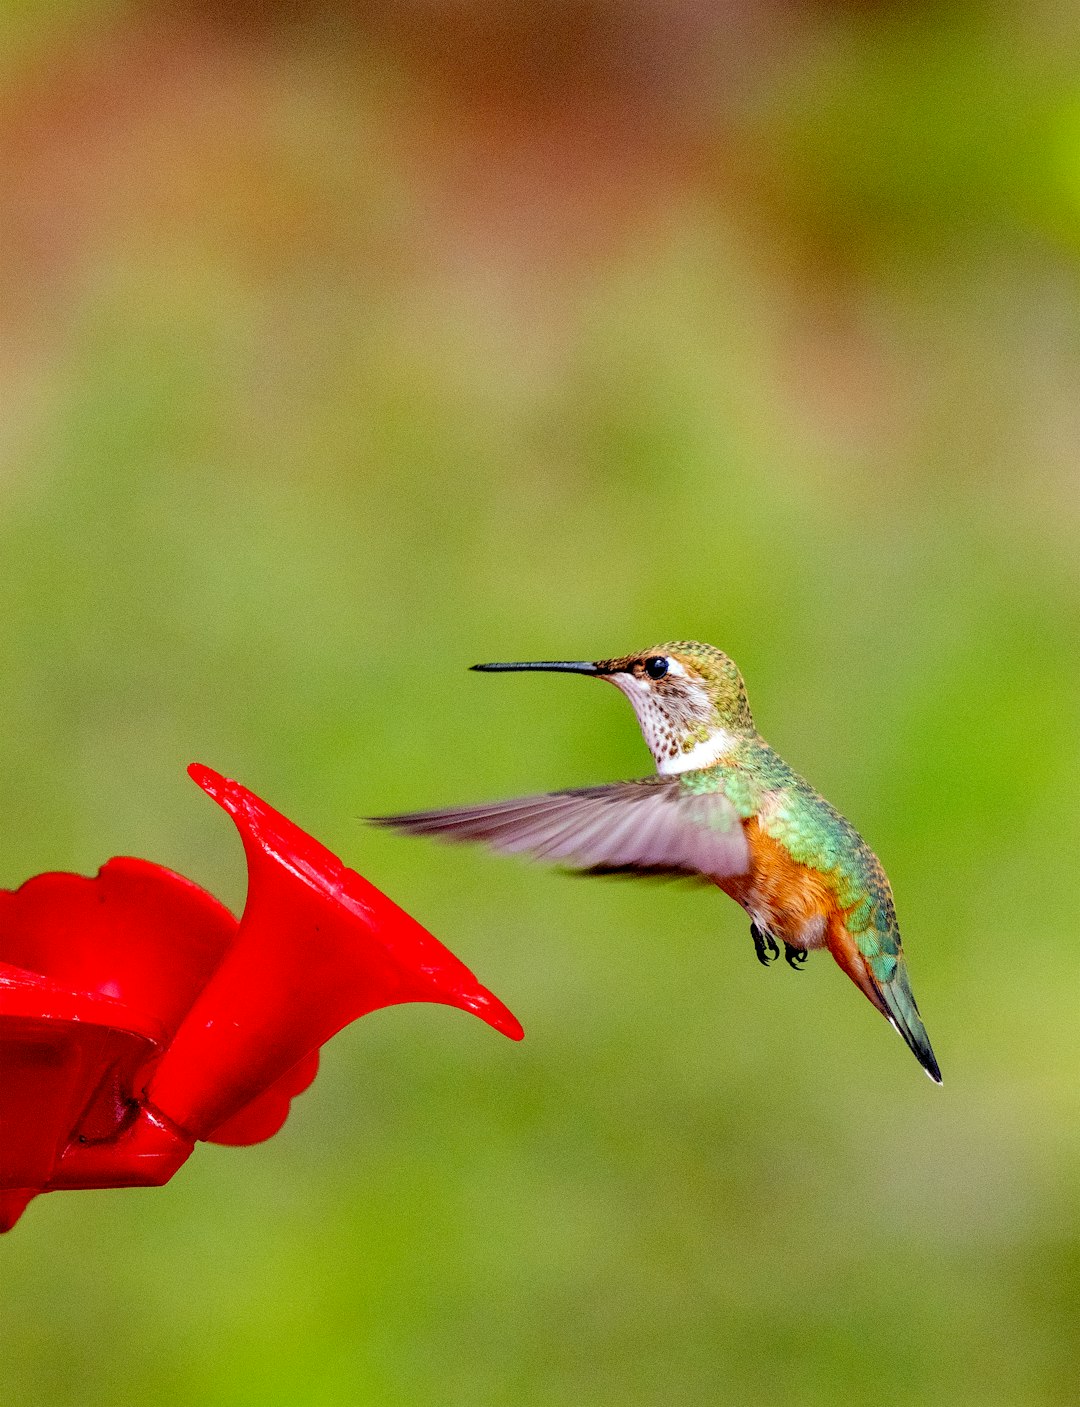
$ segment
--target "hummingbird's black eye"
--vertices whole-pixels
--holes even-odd
[[[645,672],[651,680],[660,680],[668,673],[669,663],[667,657],[655,656],[646,659],[644,663]]]

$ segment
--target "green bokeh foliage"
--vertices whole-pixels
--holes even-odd
[[[1033,82],[1028,62],[994,99],[1002,157],[969,171],[979,127],[955,93],[977,94],[997,46],[976,23],[929,38],[866,16],[821,21],[824,47],[742,122],[770,155],[793,245],[842,246],[859,268],[848,288],[853,323],[902,389],[851,430],[840,375],[838,417],[787,363],[802,275],[770,265],[712,198],[687,198],[662,224],[580,271],[495,278],[385,258],[417,221],[410,172],[382,153],[359,175],[333,154],[340,105],[378,125],[385,77],[342,98],[331,77],[302,100],[311,55],[286,50],[260,180],[364,232],[371,258],[349,271],[325,242],[281,260],[227,226],[128,222],[79,281],[59,339],[13,399],[0,495],[0,686],[3,883],[134,852],[176,867],[240,908],[242,853],[228,823],[182,775],[195,758],[242,779],[382,886],[458,953],[525,1023],[520,1048],[458,1012],[422,1006],[381,1012],[338,1037],[280,1137],[252,1151],[203,1147],[168,1188],[40,1200],[0,1248],[4,1400],[67,1407],[120,1403],[573,1407],[589,1404],[1069,1404],[1080,1379],[1080,952],[1076,898],[1080,585],[1075,384],[1080,371],[1074,182],[1040,179],[1022,154],[1032,139],[1056,173],[1068,170],[1068,85]],[[824,958],[799,975],[755,964],[744,916],[722,896],[670,886],[591,882],[363,829],[360,815],[643,774],[648,759],[623,700],[581,679],[469,676],[475,659],[598,656],[687,635],[720,643],[744,666],[759,726],[861,828],[890,869],[917,993],[946,1078],[935,1091],[893,1033]],[[927,149],[909,111],[913,92],[935,115]],[[948,169],[971,174],[953,204]]]

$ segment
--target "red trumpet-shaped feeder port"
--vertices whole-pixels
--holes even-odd
[[[315,1079],[319,1047],[350,1021],[380,1008],[407,1002],[435,1002],[470,1011],[513,1040],[524,1034],[517,1020],[452,953],[393,902],[306,833],[242,786],[198,764],[189,775],[233,817],[245,847],[249,879],[246,905],[240,921],[200,886],[161,866],[135,858],[113,858],[92,878],[66,873],[42,873],[13,891],[0,891],[0,1230],[10,1230],[31,1198],[48,1190],[165,1184],[200,1140],[233,1145],[258,1143],[276,1133],[288,1115],[291,1100]]]

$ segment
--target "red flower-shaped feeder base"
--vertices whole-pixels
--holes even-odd
[[[513,1040],[524,1034],[515,1018],[452,953],[388,898],[299,828],[239,784],[194,764],[190,776],[232,816],[244,842],[249,874],[247,903],[239,921],[204,889],[164,867],[135,858],[111,859],[94,878],[64,873],[41,874],[14,891],[0,891],[0,1230],[10,1230],[31,1198],[46,1190],[164,1184],[184,1163],[197,1141],[247,1145],[271,1137],[285,1121],[291,1101],[316,1075],[319,1047],[350,1021],[381,1007],[421,1000],[470,1010]]]

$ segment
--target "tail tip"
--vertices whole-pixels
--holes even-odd
[[[943,1085],[943,1080],[937,1060],[929,1046],[922,1050],[916,1051],[917,1057],[929,1079],[939,1087]]]

